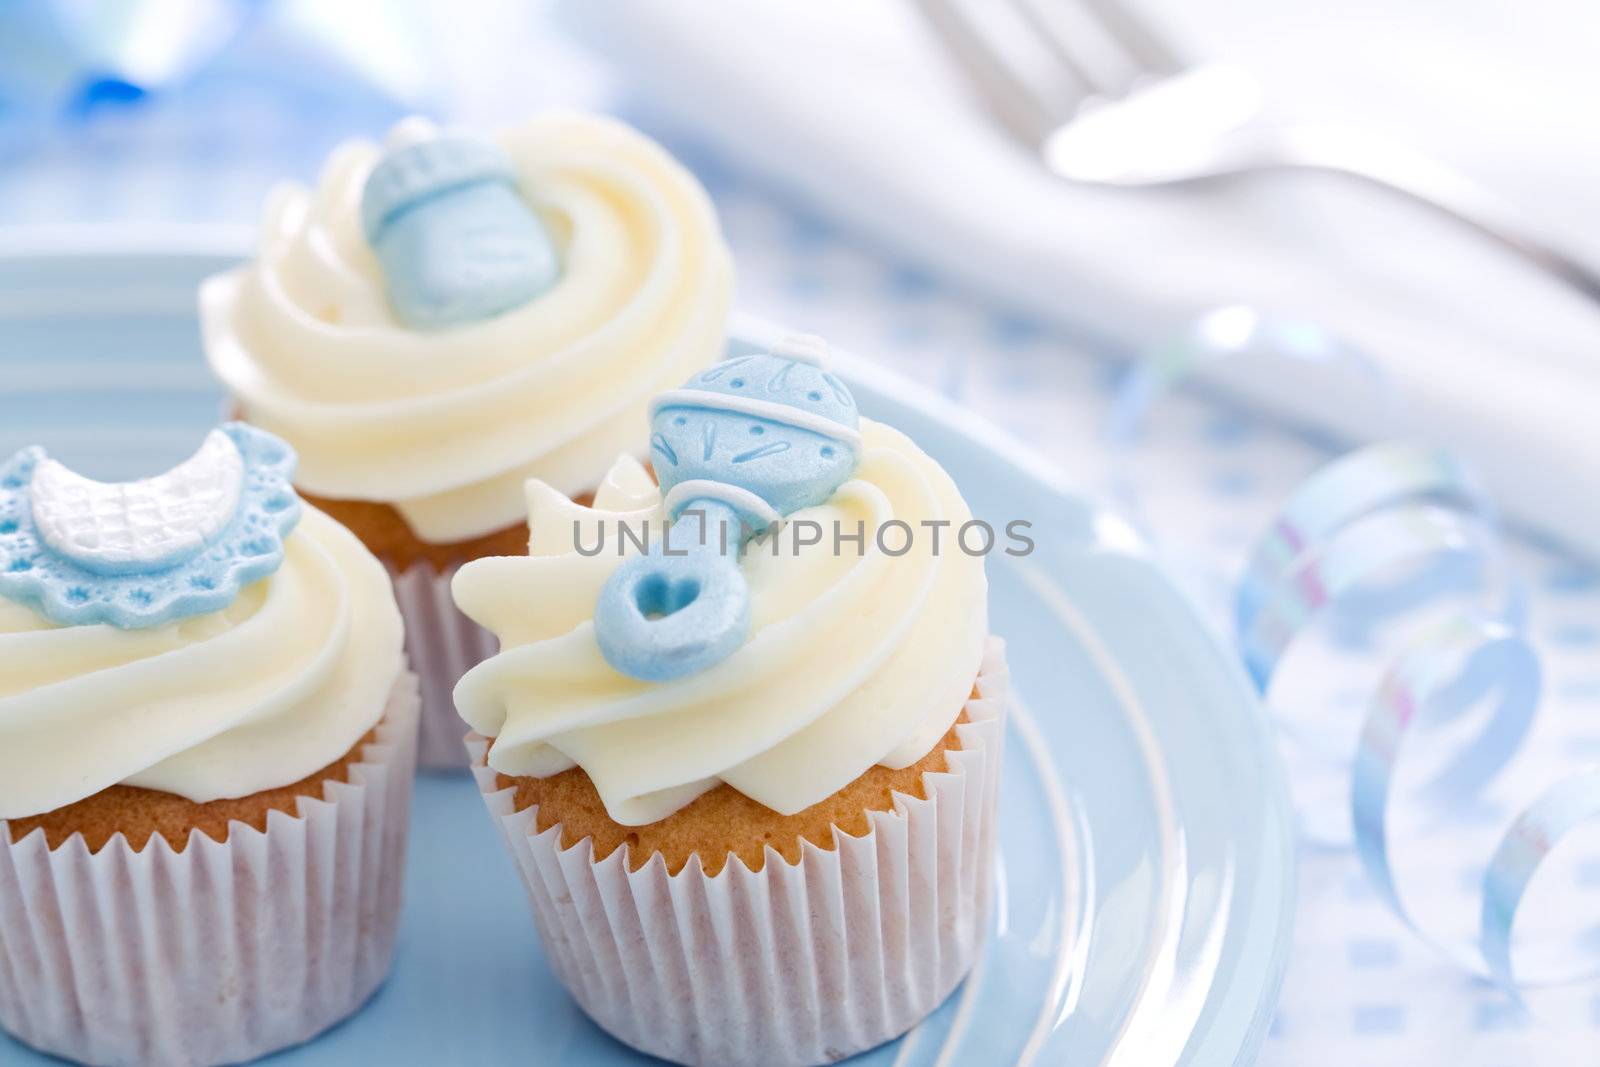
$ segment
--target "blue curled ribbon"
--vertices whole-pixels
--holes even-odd
[[[1486,871],[1480,929],[1480,947],[1491,979],[1520,1002],[1522,989],[1535,985],[1559,984],[1596,977],[1600,969],[1591,964],[1568,973],[1516,979],[1511,958],[1511,940],[1517,914],[1526,890],[1543,863],[1567,833],[1600,816],[1600,769],[1591,769],[1556,782],[1519,815],[1500,842]]]
[[[1386,424],[1393,421],[1394,400],[1380,367],[1363,351],[1312,325],[1264,314],[1246,305],[1231,305],[1207,311],[1173,339],[1155,347],[1130,367],[1112,395],[1110,416],[1104,434],[1114,460],[1110,490],[1122,510],[1150,544],[1158,546],[1170,571],[1203,606],[1225,615],[1233,583],[1208,560],[1190,558],[1183,545],[1166,542],[1144,512],[1141,493],[1125,461],[1138,442],[1154,408],[1161,398],[1205,368],[1252,356],[1265,357],[1312,371],[1335,368],[1343,377],[1366,383],[1367,401],[1386,415]]]
[[[1413,633],[1393,657],[1368,703],[1351,768],[1350,814],[1353,845],[1367,877],[1386,904],[1419,938],[1467,971],[1496,983],[1520,1005],[1522,989],[1596,974],[1594,967],[1539,978],[1517,977],[1511,963],[1512,931],[1523,896],[1542,864],[1567,833],[1600,815],[1600,769],[1560,781],[1520,814],[1500,842],[1485,872],[1477,943],[1435,937],[1404,904],[1391,860],[1389,830],[1401,752],[1426,743],[1427,728],[1452,723],[1472,707],[1493,708],[1474,734],[1424,785],[1406,795],[1427,815],[1441,818],[1472,799],[1510,763],[1531,729],[1541,697],[1542,677],[1539,660],[1525,635],[1528,590],[1503,562],[1494,503],[1467,467],[1449,450],[1394,440],[1358,449],[1324,466],[1299,486],[1252,546],[1232,594],[1233,625],[1242,662],[1259,690],[1266,695],[1289,649],[1319,618],[1333,611],[1364,623],[1434,603],[1469,579],[1481,583],[1497,569],[1505,570],[1503,598],[1489,610],[1460,610]],[[1118,392],[1106,437],[1118,462],[1125,459],[1157,399],[1202,366],[1274,344],[1283,362],[1349,362],[1359,372],[1381,378],[1374,362],[1313,327],[1274,320],[1245,309],[1228,308],[1204,315],[1182,339],[1154,351],[1133,369]],[[1118,464],[1116,489],[1137,517],[1140,500]]]
[[[1124,445],[1136,437],[1156,400],[1191,377],[1200,368],[1255,354],[1308,368],[1319,366],[1340,368],[1370,382],[1376,401],[1392,415],[1393,399],[1380,368],[1367,354],[1317,326],[1266,314],[1245,305],[1233,305],[1214,309],[1198,317],[1187,330],[1167,343],[1155,347],[1133,366],[1112,399],[1112,413],[1106,436],[1115,444]]]
[[[1352,769],[1351,812],[1356,852],[1372,884],[1394,913],[1421,938],[1469,972],[1486,973],[1470,946],[1453,945],[1432,936],[1404,905],[1390,860],[1388,827],[1392,787],[1403,743],[1419,722],[1432,717],[1446,719],[1490,696],[1498,697],[1493,715],[1477,737],[1417,794],[1433,812],[1444,812],[1474,796],[1510,762],[1530,729],[1538,703],[1542,677],[1536,656],[1520,633],[1497,619],[1458,617],[1421,633],[1396,658],[1371,700]]]
[[[1435,501],[1456,511],[1477,513],[1487,526],[1493,522],[1492,503],[1471,474],[1447,451],[1398,442],[1377,444],[1337,460],[1316,472],[1297,489],[1252,549],[1237,588],[1235,618],[1241,632],[1256,613],[1273,577],[1283,572],[1311,546],[1323,541],[1351,522],[1411,500]]]
[[[1406,504],[1355,519],[1326,539],[1312,543],[1271,578],[1258,583],[1247,580],[1240,586],[1236,631],[1245,667],[1259,688],[1265,693],[1286,650],[1320,611],[1357,593],[1381,576],[1402,567],[1415,567],[1452,556],[1468,566],[1488,557],[1494,551],[1485,531],[1475,521],[1430,504]],[[1406,598],[1425,598],[1431,589],[1425,582]]]

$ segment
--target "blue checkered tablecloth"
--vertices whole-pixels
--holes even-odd
[[[880,253],[677,140],[671,143],[712,189],[739,265],[739,304],[750,311],[816,332],[959,400],[1024,440],[1091,492],[1107,492],[1114,471],[1103,437],[1110,399],[1127,364],[1063,332],[974,301],[912,266]],[[1401,1065],[1449,1063],[1459,1067],[1600,1062],[1600,983],[1538,995],[1534,1022],[1434,953],[1402,926],[1371,891],[1350,850],[1306,845],[1300,858],[1301,901],[1288,980],[1261,1061],[1271,1067],[1323,1064]],[[344,135],[377,133],[387,115],[322,111],[315,120],[241,103],[228,122],[247,136],[195,135],[191,124],[154,114],[93,116],[81,127],[20,143],[0,141],[0,227],[97,223],[109,234],[130,223],[147,232],[177,225],[251,225],[268,185],[285,175],[311,180],[327,150]],[[1470,918],[1476,881],[1495,838],[1517,807],[1554,778],[1600,759],[1600,572],[1552,547],[1518,540],[1511,553],[1532,584],[1533,631],[1547,670],[1546,704],[1526,750],[1477,809],[1408,842],[1408,876],[1423,914]],[[1252,538],[1291,490],[1331,454],[1329,447],[1198,396],[1178,395],[1155,411],[1151,431],[1126,460],[1158,539],[1185,566],[1233,574]],[[1591,837],[1554,873],[1532,922],[1558,932],[1591,929],[1600,903],[1600,839]],[[1337,791],[1314,796],[1319,770],[1292,748],[1286,754],[1305,803],[1339,806]],[[1359,715],[1360,690],[1326,680],[1329,717]]]

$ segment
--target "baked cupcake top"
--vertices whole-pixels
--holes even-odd
[[[488,764],[505,775],[542,777],[581,765],[617,823],[639,825],[661,820],[722,781],[780,814],[795,814],[837,791],[875,764],[905,768],[927,754],[953,723],[971,690],[988,632],[983,558],[958,549],[954,533],[972,517],[949,475],[902,433],[857,416],[843,384],[820,367],[816,343],[807,341],[721,363],[654,404],[652,459],[666,496],[635,459],[619,458],[588,508],[537,479],[525,487],[531,532],[529,556],[477,559],[456,574],[453,593],[461,610],[499,636],[502,652],[465,675],[455,690],[458,709],[475,731],[494,739]],[[644,621],[616,639],[650,643],[643,657],[604,645],[607,614],[623,596]],[[676,654],[691,662],[687,671],[657,661]],[[738,573],[726,581],[713,573],[724,560]],[[747,476],[745,470],[775,463],[786,469]],[[728,555],[717,542],[736,522]],[[737,640],[721,641],[723,626],[734,626]]]
[[[346,529],[298,501],[289,485],[295,456],[284,442],[253,427],[231,423],[212,432],[196,456],[159,477],[128,483],[99,483],[72,472],[38,448],[25,449],[0,468],[0,820],[47,813],[120,783],[160,790],[198,802],[242,796],[297,781],[342,757],[377,723],[402,666],[400,619],[385,571]]]
[[[733,269],[710,201],[698,183],[660,147],[624,125],[597,116],[545,114],[484,142],[402,123],[386,148],[361,140],[337,149],[315,188],[284,184],[270,195],[255,261],[203,284],[200,305],[207,357],[246,419],[290,440],[300,454],[297,484],[317,496],[391,503],[421,540],[438,543],[469,539],[514,525],[522,519],[521,485],[532,476],[570,495],[590,490],[616,454],[633,449],[649,398],[717,358],[731,299]]]

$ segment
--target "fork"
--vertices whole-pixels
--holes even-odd
[[[1219,64],[1188,65],[1141,17],[1119,0],[917,0],[915,4],[997,121],[1038,155],[1046,169],[1066,179],[1103,186],[1148,187],[1231,177],[1264,171],[1307,170],[1335,173],[1395,193],[1450,217],[1562,281],[1593,301],[1600,302],[1600,272],[1542,235],[1518,210],[1464,175],[1406,145],[1350,124],[1276,121],[1267,114],[1260,85],[1245,71]]]

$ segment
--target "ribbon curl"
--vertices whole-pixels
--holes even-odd
[[[1407,908],[1396,877],[1391,848],[1397,773],[1402,752],[1439,744],[1428,727],[1458,723],[1471,708],[1488,707],[1490,712],[1423,786],[1407,793],[1427,815],[1444,816],[1475,799],[1513,759],[1532,727],[1541,697],[1541,664],[1526,635],[1527,587],[1504,565],[1493,502],[1467,466],[1450,450],[1396,439],[1355,450],[1321,467],[1295,490],[1256,539],[1235,582],[1210,574],[1201,587],[1229,585],[1237,652],[1258,690],[1266,697],[1292,645],[1326,614],[1364,625],[1420,607],[1436,607],[1470,575],[1481,582],[1502,571],[1503,596],[1489,608],[1457,609],[1412,630],[1393,654],[1368,702],[1349,773],[1351,841],[1365,874],[1383,901],[1418,937],[1471,973],[1502,987],[1519,1005],[1526,988],[1595,974],[1592,966],[1537,977],[1517,974],[1512,965],[1512,933],[1523,898],[1541,867],[1565,836],[1600,815],[1600,769],[1557,782],[1516,818],[1495,849],[1483,879],[1481,917],[1475,941],[1440,937]],[[1394,399],[1374,361],[1319,329],[1234,307],[1203,315],[1187,334],[1137,363],[1116,394],[1106,437],[1115,461],[1114,488],[1137,520],[1144,516],[1139,495],[1124,464],[1157,400],[1201,368],[1248,353],[1300,364],[1341,365],[1374,383],[1390,405]]]

